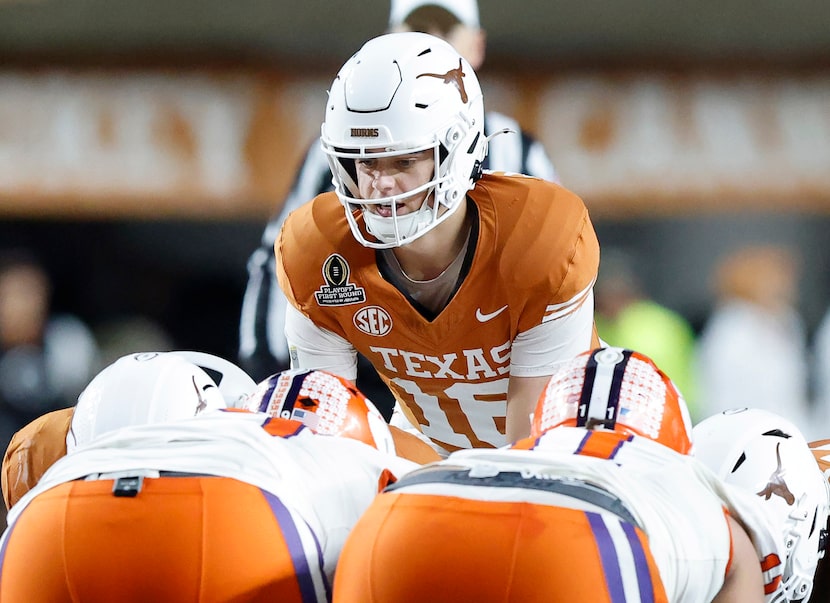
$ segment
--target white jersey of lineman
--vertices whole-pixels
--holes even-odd
[[[619,500],[646,535],[668,597],[674,603],[709,603],[722,587],[731,554],[731,537],[725,509],[748,530],[765,573],[764,582],[772,589],[781,582],[783,550],[756,497],[724,484],[701,463],[644,437],[627,436],[611,431],[589,431],[581,428],[561,427],[546,432],[541,438],[521,440],[511,448],[462,450],[452,453],[447,459],[428,467],[470,468],[469,478],[492,477],[501,472],[520,472],[523,478],[578,480],[597,486]],[[488,500],[506,500],[569,506],[592,511],[607,512],[588,503],[525,488],[486,487],[474,485],[475,479],[470,479],[471,485],[428,483],[399,488],[399,492],[442,494]],[[772,601],[775,593],[768,593],[767,601]],[[600,441],[590,441],[597,436]]]
[[[302,520],[310,529],[304,547],[310,556],[317,557],[315,538],[323,553],[325,571],[330,579],[346,537],[357,520],[385,484],[389,473],[398,477],[419,465],[379,451],[359,441],[333,436],[317,435],[302,426],[290,434],[271,435],[264,427],[270,420],[266,414],[258,413],[212,411],[192,418],[160,425],[146,425],[126,428],[104,435],[57,461],[43,476],[35,488],[28,492],[9,512],[7,520],[10,527],[35,496],[62,483],[80,478],[99,479],[138,475],[157,478],[160,471],[192,473],[228,477],[254,485],[277,496],[294,517]]]

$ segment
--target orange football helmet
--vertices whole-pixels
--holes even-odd
[[[692,428],[690,416],[684,398],[671,380],[646,355],[627,349],[607,346],[583,353],[563,365],[549,380],[539,399],[532,418],[531,435],[537,437],[557,426],[574,426],[592,429],[602,428],[646,437],[684,454],[690,453],[692,446]]]
[[[395,454],[394,442],[387,423],[372,402],[347,379],[319,370],[294,369],[274,374],[262,381],[253,394],[249,396],[244,406],[248,410],[265,413],[271,416],[300,422],[316,433],[324,435],[334,435],[359,440],[381,451]]]

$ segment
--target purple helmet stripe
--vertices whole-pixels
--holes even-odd
[[[597,363],[595,359],[595,351],[589,358],[586,364],[585,371],[585,378],[577,411],[576,424],[579,427],[584,427],[588,419],[588,411],[593,392],[597,369]]]
[[[612,422],[608,425],[612,429],[618,417],[618,407],[623,378],[627,365],[632,353],[632,350],[622,350],[623,360],[617,364],[614,365],[611,386],[609,390],[606,410],[611,412],[606,412],[606,419]]]
[[[618,348],[602,348],[592,352],[586,365],[585,378],[578,411],[577,425],[592,428],[596,423],[613,430],[618,416],[618,407],[624,374],[632,352]]]

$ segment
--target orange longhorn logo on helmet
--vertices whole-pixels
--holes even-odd
[[[784,480],[780,452],[780,443],[776,445],[777,468],[771,475],[767,484],[763,490],[757,493],[758,496],[762,496],[768,501],[772,495],[776,495],[782,498],[789,505],[795,504],[795,497]]]
[[[198,403],[195,411],[194,416],[198,414],[207,408],[207,402],[203,396],[202,397],[202,392],[196,382],[195,376],[191,376],[192,383],[196,392]]]
[[[425,73],[417,76],[416,79],[423,77],[432,77],[442,79],[445,84],[454,83],[460,94],[461,100],[464,104],[468,102],[468,96],[464,85],[463,78],[465,76],[462,65],[462,61],[460,58],[458,68],[450,70],[443,74]]]

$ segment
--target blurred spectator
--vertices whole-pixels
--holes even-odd
[[[249,278],[241,310],[239,356],[240,365],[256,380],[289,366],[288,350],[284,335],[286,300],[277,283],[274,264],[274,241],[288,213],[322,193],[333,189],[328,161],[316,139],[309,149],[291,190],[280,211],[267,225],[260,246],[251,256],[248,263]],[[418,31],[431,34],[446,40],[478,71],[485,57],[486,35],[480,24],[477,0],[392,0],[388,27],[389,31]],[[523,131],[515,119],[489,110],[485,116],[484,132],[489,135],[507,129],[513,132],[494,137],[489,144],[489,152],[484,164],[485,169],[522,173],[558,182],[556,172],[541,143]],[[384,408],[384,397],[390,404],[392,398],[369,363],[360,357],[358,385],[379,407]]]
[[[27,252],[11,251],[0,257],[0,446],[4,452],[13,434],[24,425],[46,412],[75,404],[79,394],[99,368],[99,349],[91,331],[77,316],[51,313],[51,279],[42,266]]]
[[[140,315],[122,317],[109,321],[96,327],[95,334],[101,353],[101,366],[106,366],[114,362],[119,358],[132,353],[156,351],[170,351],[177,347],[171,335],[166,331],[162,325],[148,317]]]
[[[714,272],[716,304],[705,324],[699,339],[697,360],[698,364],[699,408],[707,416],[735,407],[758,408],[778,413],[793,421],[809,438],[827,435],[811,428],[808,418],[808,356],[805,327],[797,309],[800,262],[791,250],[782,246],[760,245],[740,248],[719,261]]]
[[[830,425],[830,308],[828,308],[817,329],[813,343],[812,381],[814,385],[814,413],[815,423],[821,425]]]
[[[684,396],[693,419],[701,419],[694,401],[696,396],[696,385],[693,372],[696,337],[693,327],[682,315],[660,304],[648,295],[640,275],[643,271],[641,264],[639,271],[637,258],[623,250],[603,247],[598,279],[594,289],[595,294],[596,324],[600,338],[610,345],[637,350],[652,358],[672,380]]]

